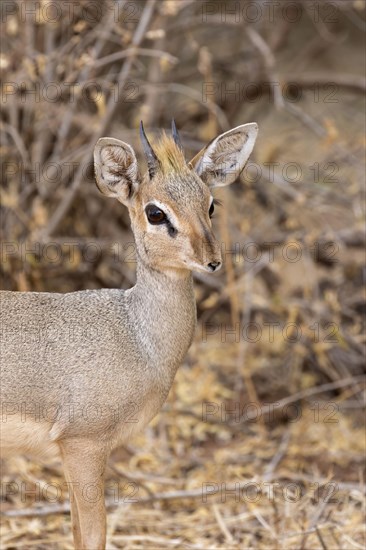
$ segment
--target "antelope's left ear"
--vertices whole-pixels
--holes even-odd
[[[234,182],[244,167],[253,149],[258,133],[258,125],[254,122],[236,127],[220,135],[213,140],[192,159],[189,164],[209,187],[220,187],[225,186]]]

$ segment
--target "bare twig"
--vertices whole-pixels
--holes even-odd
[[[275,471],[278,465],[286,453],[287,451],[291,435],[290,430],[286,430],[283,435],[281,442],[278,449],[276,453],[267,467],[264,474],[263,479],[273,478],[273,474]]]
[[[234,542],[234,538],[226,525],[226,524],[219,510],[218,506],[214,504],[212,507],[215,517],[220,529],[224,536],[226,541],[229,543],[233,543]]]
[[[289,76],[281,75],[281,79],[285,84],[290,82],[304,88],[318,86],[326,86],[330,84],[334,84],[340,87],[364,93],[366,90],[366,79],[362,76],[354,74],[344,74],[324,72],[320,73],[306,73],[296,74]]]
[[[109,63],[111,63],[127,57],[134,57],[139,55],[144,56],[151,57],[155,57],[161,59],[165,59],[174,64],[178,63],[178,58],[172,55],[168,52],[156,49],[138,48],[128,48],[120,52],[116,52],[114,53],[99,59],[93,64],[93,68],[99,68]]]
[[[260,53],[264,61],[265,67],[272,87],[272,91],[274,99],[274,103],[277,109],[284,108],[284,101],[281,88],[276,84],[279,84],[279,77],[275,68],[276,64],[275,58],[269,46],[257,31],[251,26],[246,26],[246,32],[250,40]]]

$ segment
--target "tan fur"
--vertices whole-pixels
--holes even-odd
[[[177,369],[183,360],[192,340],[196,324],[196,311],[191,270],[212,271],[221,266],[220,246],[213,233],[209,212],[212,199],[210,187],[215,185],[215,177],[220,178],[219,185],[225,183],[225,170],[215,164],[215,159],[228,157],[230,168],[238,157],[236,172],[231,171],[226,183],[230,183],[240,171],[253,146],[257,127],[251,124],[239,127],[215,139],[191,165],[187,165],[183,154],[172,139],[164,135],[155,148],[160,168],[140,178],[135,154],[131,146],[113,138],[102,138],[96,145],[94,154],[96,181],[101,192],[117,199],[129,209],[137,256],[137,280],[134,287],[125,291],[117,289],[88,290],[64,294],[16,292],[1,292],[0,308],[1,344],[1,424],[2,452],[21,452],[41,455],[58,453],[62,458],[66,480],[69,484],[71,513],[75,548],[104,550],[106,539],[106,521],[103,478],[107,459],[112,448],[127,442],[155,416],[166,399]],[[146,210],[147,205],[162,209],[166,216],[162,225],[149,223]],[[100,499],[86,499],[84,489],[91,485],[100,493]]]
[[[58,445],[53,442],[50,436],[50,425],[46,423],[40,422],[33,419],[29,419],[25,422],[20,415],[11,415],[0,425],[1,435],[1,458],[11,456],[19,451],[19,442],[22,442],[22,451],[31,455],[36,458],[42,459],[46,459],[59,457],[59,450]]]
[[[170,172],[175,172],[179,173],[185,170],[187,170],[187,166],[183,152],[179,148],[174,141],[172,137],[168,136],[164,131],[159,141],[154,145],[154,149],[161,163],[162,171],[164,175]]]

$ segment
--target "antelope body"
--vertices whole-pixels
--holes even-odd
[[[94,154],[97,185],[104,194],[114,197],[128,207],[136,244],[137,266],[137,283],[129,290],[108,289],[80,291],[66,294],[1,291],[1,384],[2,420],[0,427],[2,457],[12,453],[28,453],[45,457],[53,454],[60,455],[69,489],[73,532],[75,547],[90,550],[105,548],[106,526],[103,477],[107,459],[112,449],[126,442],[155,416],[166,399],[177,369],[183,360],[192,340],[196,322],[196,311],[191,270],[214,271],[221,266],[220,246],[213,235],[210,218],[213,208],[212,187],[226,185],[235,180],[251,153],[257,134],[257,125],[253,123],[240,126],[220,135],[187,164],[173,123],[173,139],[164,135],[153,151],[141,126],[141,135],[148,165],[148,174],[140,176],[134,151],[127,143],[111,138],[101,138],[96,145]],[[99,498],[86,498],[84,488],[91,485]]]

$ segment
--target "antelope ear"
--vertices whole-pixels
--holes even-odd
[[[225,186],[234,182],[244,167],[253,149],[258,133],[258,127],[256,123],[250,123],[236,127],[220,135],[213,140],[193,158],[189,164],[209,187],[220,187]]]
[[[106,137],[99,139],[94,149],[94,166],[97,186],[102,193],[110,197],[114,197],[122,203],[127,205],[138,188],[139,184],[138,179],[138,168],[135,154],[131,146],[117,139]]]

